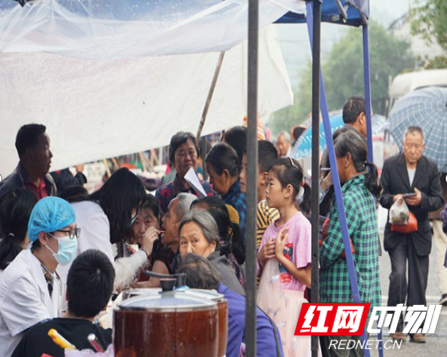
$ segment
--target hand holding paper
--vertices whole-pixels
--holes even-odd
[[[193,189],[198,193],[200,197],[205,197],[207,196],[205,191],[202,186],[198,177],[194,169],[190,168],[188,172],[186,174],[184,178]]]

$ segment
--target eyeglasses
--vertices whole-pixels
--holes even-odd
[[[68,233],[68,236],[70,239],[79,238],[81,230],[81,228],[75,228],[72,230],[57,230],[57,232]],[[52,236],[55,238],[58,238],[56,237]]]

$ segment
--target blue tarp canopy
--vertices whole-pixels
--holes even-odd
[[[322,22],[343,24],[353,26],[361,26],[363,23],[363,18],[369,19],[369,0],[352,0],[340,1],[347,13],[348,17],[346,23],[341,17],[336,2],[333,0],[323,0],[322,5],[321,18]],[[275,23],[282,23],[286,24],[291,23],[306,23],[306,19],[304,14],[299,14],[291,12],[288,12]]]

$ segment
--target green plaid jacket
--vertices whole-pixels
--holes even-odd
[[[378,227],[374,198],[366,188],[364,175],[360,175],[353,178],[342,187],[342,192],[346,216],[349,235],[352,241],[355,251],[353,255],[361,301],[365,303],[372,303],[371,307],[381,306],[381,295],[379,275],[379,265],[378,260],[379,256]],[[331,221],[328,231],[327,237],[322,244],[320,252],[320,302],[353,302],[346,260],[339,256],[344,249],[341,230],[336,202],[334,198],[330,215]]]

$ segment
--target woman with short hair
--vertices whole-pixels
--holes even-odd
[[[220,238],[220,255],[225,255],[232,265],[233,270],[242,286],[245,290],[245,274],[244,270],[245,256],[245,249],[244,238],[242,230],[238,224],[232,222],[230,218],[229,209],[233,210],[237,216],[237,212],[231,206],[227,205],[220,199],[216,197],[204,197],[193,202],[191,206],[191,210],[206,210],[213,218],[217,224]]]
[[[207,212],[203,210],[193,210],[186,215],[180,224],[179,228],[180,244],[180,254],[183,256],[188,253],[193,253],[207,258],[210,262],[219,272],[223,278],[222,283],[237,293],[244,294],[244,290],[241,285],[236,276],[229,261],[225,256],[221,256],[219,252],[220,246],[220,237],[217,225],[212,216]]]
[[[224,143],[217,143],[212,149],[206,158],[206,168],[210,178],[210,182],[216,192],[220,194],[224,202],[234,207],[239,214],[241,227],[245,232],[246,201],[245,196],[241,191],[239,176],[241,165],[236,152],[232,147]]]
[[[159,187],[156,192],[155,195],[158,200],[162,214],[166,213],[170,202],[180,193],[191,193],[197,196],[197,194],[185,179],[186,174],[192,167],[196,172],[198,164],[199,147],[193,134],[188,132],[177,132],[171,139],[169,150],[169,163],[176,171],[176,175],[174,181],[165,184]],[[215,194],[207,181],[201,181],[202,187],[209,197]]]

